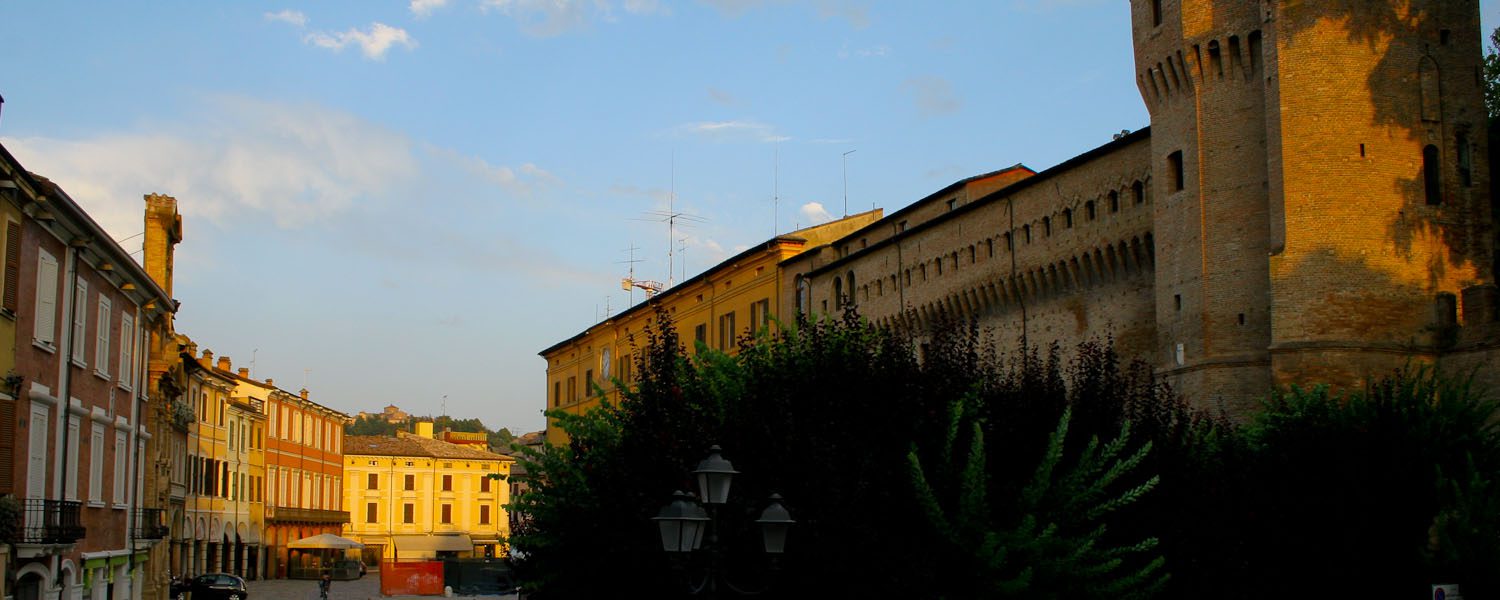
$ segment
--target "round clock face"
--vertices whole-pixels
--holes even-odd
[[[602,352],[600,370],[603,377],[607,378],[610,374],[610,370],[612,363],[612,352],[610,348],[604,348]]]

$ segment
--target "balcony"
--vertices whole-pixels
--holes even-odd
[[[168,537],[169,529],[166,523],[164,510],[159,508],[141,508],[136,510],[134,538],[138,540],[158,540]]]
[[[44,499],[23,499],[23,522],[17,544],[36,544],[67,545],[75,543],[85,537],[86,531],[80,520],[81,502]]]

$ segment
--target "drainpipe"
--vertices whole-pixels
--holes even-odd
[[[70,243],[65,254],[65,265],[63,270],[66,280],[64,301],[67,308],[64,312],[68,315],[65,325],[65,332],[62,346],[59,350],[59,377],[60,433],[61,446],[56,455],[60,468],[60,475],[54,484],[55,496],[59,501],[66,501],[67,481],[70,465],[67,455],[70,439],[69,425],[72,420],[70,395],[71,387],[71,356],[72,352],[75,314],[78,309],[74,301],[76,293],[76,264],[79,248]],[[64,584],[60,556],[54,558],[57,585],[60,589]]]

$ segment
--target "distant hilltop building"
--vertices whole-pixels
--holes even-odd
[[[1481,383],[1500,384],[1500,295],[1495,284],[1495,241],[1478,3],[1474,0],[1427,0],[1324,3],[1239,0],[1131,0],[1136,78],[1151,124],[1038,173],[1020,166],[956,183],[893,213],[773,261],[779,283],[769,305],[782,320],[794,314],[834,315],[850,304],[874,322],[908,331],[920,342],[945,317],[972,319],[993,334],[1002,351],[1057,341],[1064,347],[1109,334],[1124,357],[1145,359],[1177,390],[1200,405],[1243,414],[1275,386],[1322,382],[1354,388],[1415,360],[1466,373],[1477,367]],[[580,410],[594,404],[594,382],[614,372],[629,382],[628,365],[610,365],[633,350],[623,335],[607,335],[630,311],[542,351],[548,362],[547,409]],[[698,314],[675,311],[685,343],[701,340],[718,347],[766,321],[742,303]],[[669,309],[727,292],[746,276],[732,268],[749,257],[736,257],[652,300]],[[975,192],[975,188],[1003,174],[1002,185]],[[563,439],[549,422],[549,440]]]
[[[358,418],[371,419],[378,419],[387,423],[396,424],[406,423],[410,418],[409,414],[401,410],[396,405],[388,405],[381,413],[374,413],[362,412],[358,413]]]

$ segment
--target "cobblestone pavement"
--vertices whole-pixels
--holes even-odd
[[[317,581],[277,579],[279,580],[260,580],[247,582],[250,598],[254,600],[319,600]],[[329,600],[366,600],[388,598],[414,600],[420,599],[427,600],[441,599],[441,596],[384,596],[380,593],[379,572],[372,571],[361,579],[350,581],[334,581],[330,590]],[[472,596],[464,597],[479,600],[516,600],[515,594],[496,596]]]

